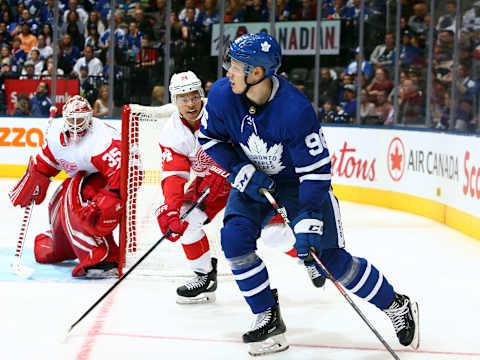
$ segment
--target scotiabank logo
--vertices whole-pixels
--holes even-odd
[[[44,137],[43,133],[40,129],[36,128],[22,128],[20,127],[16,128],[0,127],[0,147],[41,147],[43,143]]]
[[[464,195],[474,198],[480,199],[480,184],[479,186],[480,178],[480,163],[477,167],[469,164],[470,156],[470,152],[466,150],[464,160],[464,170],[466,179],[466,183],[463,187],[463,191]]]
[[[395,137],[391,142],[388,148],[387,157],[387,166],[389,174],[393,181],[399,181],[402,177],[404,173],[405,167],[405,148],[400,138]]]

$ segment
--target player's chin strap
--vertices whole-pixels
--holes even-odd
[[[316,253],[314,248],[312,246],[310,249],[310,254],[326,276],[330,279],[347,301],[354,309],[357,313],[368,326],[392,356],[395,360],[401,360],[398,356],[380,334],[373,326],[346,292],[341,285],[334,277],[319,258]],[[264,188],[260,188],[259,192],[266,197],[269,202],[275,210],[282,218],[287,225],[293,230],[291,226],[290,220],[288,219],[286,210],[284,207],[280,207],[273,196],[268,190]]]
[[[111,286],[90,308],[75,322],[68,328],[63,339],[64,343],[67,340],[68,336],[75,326],[93,310],[100,302],[122,282],[143,260],[165,239],[171,235],[172,235],[172,231],[169,229],[147,252],[135,263],[130,267],[128,271]],[[192,205],[180,218],[183,220],[196,208],[197,208],[210,193],[210,186],[206,186],[202,193],[202,194]]]
[[[252,84],[249,84],[247,81],[248,74],[244,75],[244,81],[246,85],[246,86],[245,90],[241,93],[241,95],[246,97],[246,94],[251,87],[256,85],[263,81],[263,80],[267,78],[264,76],[260,79]]]

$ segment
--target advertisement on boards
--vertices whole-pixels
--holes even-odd
[[[35,94],[37,87],[40,82],[46,82],[51,90],[51,80],[31,80],[5,79],[5,90],[7,105],[7,113],[12,114],[16,105],[19,93],[24,93],[31,99]],[[57,79],[56,97],[57,115],[61,115],[63,106],[70,97],[79,94],[79,80],[73,80]]]
[[[337,184],[366,187],[408,194],[436,201],[480,217],[480,142],[478,137],[421,131],[410,131],[398,129],[383,129],[336,127],[325,126],[323,129],[330,152],[332,163],[332,182]]]
[[[280,45],[283,55],[315,55],[316,33],[316,21],[290,21],[288,22],[279,22],[275,24],[277,34],[276,38]],[[339,20],[326,20],[321,22],[320,41],[321,55],[338,55],[340,50],[340,36],[341,24]],[[266,22],[257,22],[253,23],[230,23],[224,24],[224,44],[227,46],[238,37],[246,33],[270,32],[270,23]],[[211,43],[211,56],[217,56],[218,52],[220,35],[219,28],[219,24],[213,24]]]

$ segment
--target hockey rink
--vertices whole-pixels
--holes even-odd
[[[114,280],[73,280],[70,275],[74,262],[57,265],[41,265],[33,262],[33,236],[47,229],[47,202],[34,208],[23,257],[24,263],[36,269],[31,279],[19,279],[10,269],[23,210],[11,206],[7,193],[17,180],[0,178],[2,202],[0,257],[0,360],[105,360],[109,359],[158,360],[224,360],[251,359],[246,345],[241,342],[241,335],[250,328],[253,317],[232,279],[225,277],[219,280],[216,303],[204,305],[176,305],[175,289],[184,280],[141,277],[128,278],[76,327],[65,342],[60,341],[68,328],[113,284]],[[480,359],[480,242],[426,218],[378,207],[341,202],[341,207],[347,248],[353,255],[365,257],[379,268],[398,292],[406,294],[419,303],[421,347],[415,352],[398,344],[390,319],[376,308],[352,295],[353,299],[370,321],[403,360],[433,360]],[[278,288],[282,314],[288,330],[286,336],[291,348],[281,353],[266,355],[263,359],[314,360],[353,359],[370,360],[393,359],[379,341],[334,286],[328,282],[324,289],[314,289],[304,268],[292,259],[271,249],[261,247],[259,252],[267,265],[272,286]],[[155,250],[180,245],[165,241]],[[55,187],[54,183],[49,190],[48,200]]]

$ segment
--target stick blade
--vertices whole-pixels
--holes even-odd
[[[33,274],[35,270],[31,268],[26,266],[19,262],[14,262],[12,265],[13,272],[20,277],[26,279],[30,278]]]

